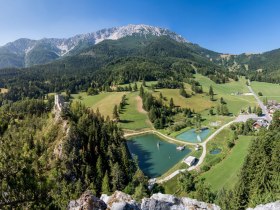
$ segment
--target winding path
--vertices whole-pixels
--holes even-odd
[[[199,162],[194,166],[189,167],[188,169],[184,169],[178,170],[169,175],[162,179],[157,179],[156,182],[158,183],[162,183],[167,181],[174,177],[180,173],[186,171],[191,171],[197,169],[203,162],[206,156],[207,151],[207,147],[206,146],[207,142],[211,140],[212,139],[225,128],[232,124],[233,123],[237,121],[235,120],[234,120],[222,126],[218,129],[205,140],[204,142],[200,143],[198,143],[202,146],[203,150],[202,154],[199,159]]]
[[[249,90],[253,95],[257,101],[259,105],[262,110],[263,114],[265,115],[265,119],[269,122],[273,121],[272,120],[272,118],[269,114],[266,107],[263,103],[259,98],[255,92],[253,91],[252,87],[248,85],[249,86],[247,86]],[[250,84],[250,82],[248,79],[248,83]]]
[[[195,145],[199,144],[203,149],[203,151],[201,155],[197,164],[188,168],[189,169],[182,169],[174,171],[173,173],[161,179],[159,178],[150,179],[149,182],[152,183],[162,183],[167,181],[171,179],[177,175],[182,172],[195,170],[196,169],[202,164],[206,156],[207,152],[207,143],[212,139],[224,129],[229,126],[233,123],[238,122],[245,122],[249,119],[253,119],[264,118],[268,120],[269,123],[271,120],[271,118],[267,111],[267,110],[263,103],[255,93],[250,86],[248,86],[249,90],[255,98],[262,109],[264,114],[265,114],[265,117],[259,117],[255,114],[243,115],[239,115],[233,120],[222,126],[218,129],[212,134],[204,141],[201,143],[196,143],[184,142],[174,138],[161,133],[158,131],[154,130],[150,130],[138,132],[131,133],[129,134],[125,134],[124,137],[128,137],[138,135],[149,133],[153,133],[163,137],[164,138],[168,140],[182,144],[189,145]]]

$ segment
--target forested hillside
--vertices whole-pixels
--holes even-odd
[[[253,81],[260,81],[276,83],[280,83],[280,64],[279,60],[280,56],[280,52],[279,48],[274,50],[257,54],[244,53],[239,55],[220,55],[216,56],[215,54],[210,54],[213,62],[226,68],[230,71],[234,71],[241,75],[245,75],[249,77]]]
[[[64,117],[59,119],[49,112],[53,104],[53,98],[50,98],[47,103],[41,100],[25,100],[3,106],[0,109],[0,135],[0,191],[2,192],[0,196],[0,209],[16,208],[39,209],[65,209],[69,200],[77,197],[84,191],[88,189],[97,194],[106,193],[117,190],[123,190],[130,183],[130,192],[134,193],[134,188],[138,186],[139,182],[133,181],[133,176],[137,169],[135,163],[131,158],[121,131],[116,124],[108,119],[104,119],[99,113],[95,113],[87,109],[78,103],[73,104],[69,110],[64,110],[62,116]]]
[[[280,136],[279,132],[280,124],[280,112],[278,111],[274,116],[272,124],[269,130],[262,130],[257,137],[252,143],[249,149],[249,152],[242,168],[239,174],[238,182],[232,191],[230,191],[223,189],[217,194],[216,203],[220,205],[222,209],[234,209],[238,210],[242,209],[246,209],[246,207],[253,207],[257,205],[272,202],[280,199],[280,164],[279,166],[280,158],[279,154],[280,148]]]
[[[164,36],[158,37],[153,36],[144,38],[140,36],[131,36],[116,40],[106,40],[75,55],[49,64],[23,69],[0,69],[0,76],[0,84],[9,90],[4,99],[15,101],[26,97],[39,98],[43,98],[44,94],[51,92],[67,91],[73,93],[80,91],[85,91],[90,87],[101,89],[107,86],[122,84],[143,80],[158,80],[163,78],[178,81],[182,81],[186,75],[190,76],[190,72],[195,73],[194,68],[200,73],[209,77],[217,83],[224,83],[228,81],[229,77],[236,78],[236,75],[230,73],[221,67],[211,62],[192,49],[193,45],[178,42]]]

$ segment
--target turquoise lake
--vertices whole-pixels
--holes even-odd
[[[186,147],[184,151],[178,151],[175,144],[170,143],[163,140],[155,134],[147,134],[145,135],[137,136],[129,138],[127,142],[128,148],[131,154],[137,156],[140,169],[144,172],[144,174],[151,178],[159,177],[167,171],[173,166],[184,158],[187,154],[192,151]],[[159,147],[158,145],[159,142]]]
[[[207,137],[210,132],[210,129],[206,128],[207,129],[202,129],[201,132],[197,133],[195,129],[192,129],[182,133],[176,136],[177,139],[188,142],[195,143],[200,143],[204,141]],[[201,141],[198,140],[200,139]]]

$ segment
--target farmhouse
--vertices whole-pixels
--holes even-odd
[[[190,166],[191,166],[196,162],[196,158],[192,156],[188,156],[187,158],[184,158],[183,162]]]
[[[266,127],[270,124],[264,119],[258,119],[258,120],[254,122],[253,126],[255,130],[258,130],[262,127]]]

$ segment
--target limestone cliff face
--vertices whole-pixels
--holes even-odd
[[[280,208],[280,200],[278,201],[266,204],[262,205],[264,204],[259,205],[254,208],[249,208],[246,210],[279,210]]]
[[[136,202],[131,196],[119,191],[114,192],[111,196],[103,195],[99,198],[95,197],[91,192],[86,192],[78,199],[74,201],[70,201],[68,206],[68,210],[95,210],[99,209],[103,210],[107,209],[116,210],[220,210],[220,207],[214,204],[210,204],[198,201],[194,199],[186,198],[179,198],[172,195],[158,193],[153,195],[149,198],[145,198],[140,202]]]
[[[210,204],[185,197],[181,198],[176,197],[172,195],[158,193],[153,195],[149,198],[145,198],[140,202],[136,202],[131,196],[119,191],[116,192],[110,196],[103,194],[99,199],[90,192],[86,191],[80,198],[76,200],[70,201],[68,205],[68,210],[220,210],[220,207],[214,204]],[[263,205],[259,205],[254,208],[248,208],[247,210],[280,210],[280,200],[275,202]]]

